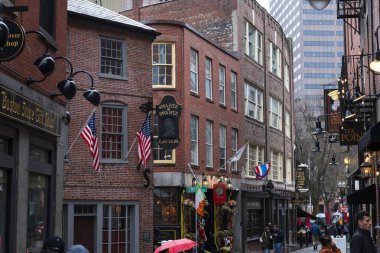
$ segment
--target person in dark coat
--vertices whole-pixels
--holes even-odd
[[[271,232],[269,227],[266,227],[263,233],[260,238],[260,240],[262,247],[264,251],[264,253],[269,253],[271,249],[272,246],[273,248],[273,236]]]
[[[331,236],[337,237],[336,236],[338,235],[338,231],[335,223],[332,223],[329,228],[328,230],[328,234]]]
[[[283,243],[284,238],[284,234],[282,230],[279,226],[280,225],[274,225],[274,229],[273,236],[274,247],[275,253],[282,253]]]
[[[65,244],[64,240],[60,237],[56,236],[53,236],[48,238],[44,241],[43,246],[41,253],[56,253],[58,252],[63,253],[65,250]]]
[[[372,224],[372,220],[370,215],[369,212],[365,211],[359,211],[356,215],[355,219],[357,226],[357,228],[350,241],[350,253],[376,253],[376,249],[372,239],[370,235],[370,232]]]
[[[318,224],[315,221],[312,225],[310,230],[312,238],[313,249],[316,250],[317,250],[319,238],[321,231],[320,233],[320,228]]]

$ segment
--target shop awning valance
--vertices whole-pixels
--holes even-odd
[[[361,190],[355,192],[347,196],[347,203],[350,204],[374,204],[376,201],[376,185],[374,184],[371,185]]]
[[[359,152],[362,152],[368,150],[380,149],[380,122],[378,122],[378,123],[370,128],[359,140],[358,148]]]
[[[316,220],[317,218],[317,217],[313,215],[308,213],[308,212],[305,211],[300,208],[297,208],[297,217],[305,217],[309,216],[310,218],[311,219]]]

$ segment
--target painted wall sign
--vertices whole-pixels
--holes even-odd
[[[173,96],[168,95],[163,97],[160,104],[156,105],[156,113],[158,117],[158,142],[161,147],[165,149],[172,149],[176,147],[180,142],[179,133],[179,119],[181,115],[181,105],[177,104]]]
[[[0,85],[0,115],[10,118],[55,135],[60,135],[61,118],[55,113],[39,105],[34,102],[5,88]]]
[[[222,183],[218,183],[213,185],[213,200],[214,204],[222,205],[223,204],[226,202],[226,184]]]
[[[339,131],[341,124],[341,115],[340,100],[338,99],[334,100],[329,94],[333,93],[334,91],[339,92],[336,90],[324,90],[324,92],[325,114],[330,115],[326,117],[326,127],[325,125],[326,130],[330,133],[339,133]]]
[[[0,50],[0,62],[3,61],[9,61],[13,59],[19,55],[23,50],[25,45],[26,35],[26,34],[23,28],[20,24],[13,20],[7,19],[3,19],[3,21],[7,26],[9,30],[9,35],[8,40],[3,50]]]

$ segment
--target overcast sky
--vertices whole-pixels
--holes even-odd
[[[269,11],[269,4],[270,0],[256,0],[258,3],[266,9],[267,9],[268,13]]]

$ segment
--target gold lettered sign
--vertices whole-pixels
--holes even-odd
[[[57,114],[47,109],[28,99],[0,86],[0,115],[13,119],[52,134],[56,135],[60,135],[60,127],[61,121]]]
[[[306,172],[307,166],[305,165],[301,165],[295,168],[295,185],[296,191],[303,192],[309,191],[308,190],[306,183],[306,176],[307,176]]]
[[[359,140],[364,134],[364,126],[362,122],[346,122],[344,125],[343,129],[340,129],[340,144],[341,146],[350,145],[358,145]]]
[[[332,95],[335,99],[334,95],[335,92],[338,93],[338,90],[324,90],[325,113],[327,115],[326,119],[326,130],[330,133],[339,133],[339,131],[341,124],[341,115],[340,100],[338,99],[333,100]]]
[[[22,51],[24,49],[26,37],[26,34],[23,28],[20,24],[13,20],[7,19],[3,19],[3,21],[7,26],[9,30],[9,36],[6,44],[2,51],[1,49],[0,52],[0,62],[3,61],[9,61],[13,59],[19,55]]]
[[[180,142],[179,131],[179,118],[181,114],[181,105],[177,104],[175,98],[169,95],[165,95],[161,101],[161,103],[156,106],[156,113],[158,117],[158,142],[161,147],[167,149],[172,149],[176,147]]]

